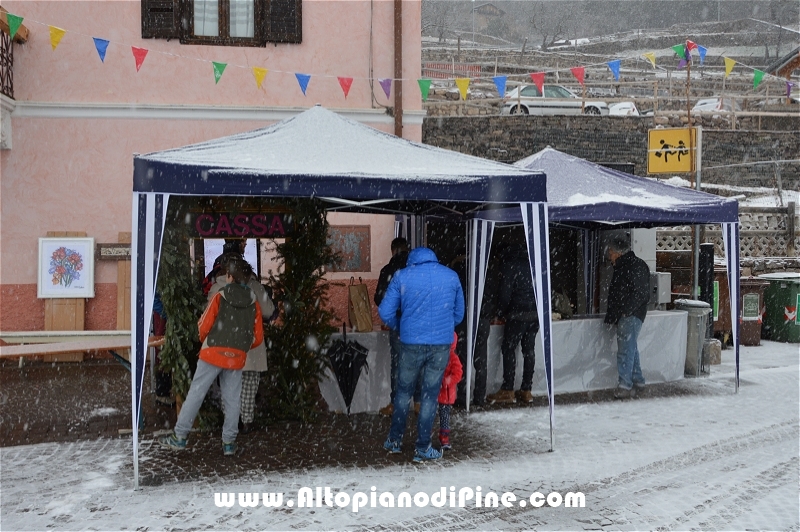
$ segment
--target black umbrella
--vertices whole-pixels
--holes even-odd
[[[327,352],[330,359],[332,369],[336,376],[337,382],[345,402],[348,415],[358,380],[363,368],[369,371],[367,360],[369,350],[354,340],[346,341],[346,331],[343,325],[343,334],[341,339],[334,340]]]

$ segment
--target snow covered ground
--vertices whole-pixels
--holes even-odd
[[[418,466],[411,463],[382,467],[300,469],[289,473],[255,473],[245,478],[216,478],[132,490],[130,441],[108,440],[13,447],[0,449],[0,527],[4,530],[162,530],[415,529],[672,530],[800,530],[799,452],[800,430],[800,346],[763,341],[760,347],[743,347],[740,393],[733,394],[733,350],[723,351],[723,364],[712,367],[712,376],[686,382],[691,393],[659,398],[556,406],[555,452],[551,452],[547,408],[519,408],[471,413],[459,429],[477,431],[505,442],[495,456],[473,461],[440,462]],[[349,507],[288,508],[287,499],[296,500],[300,487],[330,487],[332,493],[371,495],[373,485],[379,493],[422,492],[481,487],[482,494],[512,492],[518,497],[510,507],[476,508],[473,498],[465,507],[361,508],[357,513]],[[218,492],[284,493],[284,507],[216,507],[214,494]],[[533,492],[584,492],[584,508],[520,506]],[[143,462],[155,450],[143,448]]]

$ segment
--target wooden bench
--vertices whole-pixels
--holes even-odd
[[[104,331],[66,331],[62,332],[46,331],[28,332],[0,333],[0,339],[7,343],[14,343],[19,345],[10,345],[0,346],[0,358],[19,358],[21,367],[24,358],[48,355],[55,355],[78,352],[108,352],[130,371],[130,361],[117,352],[131,349],[130,331]],[[148,347],[154,347],[164,345],[164,336],[148,338]]]

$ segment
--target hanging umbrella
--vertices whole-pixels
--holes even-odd
[[[348,414],[359,377],[364,368],[369,371],[367,360],[369,350],[355,340],[346,340],[346,332],[343,326],[343,334],[341,339],[334,340],[327,352],[330,359],[332,369],[336,377],[338,385],[344,399]]]

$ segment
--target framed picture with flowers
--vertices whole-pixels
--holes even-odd
[[[38,286],[37,295],[40,298],[94,298],[94,238],[60,237],[58,238],[39,238]]]

